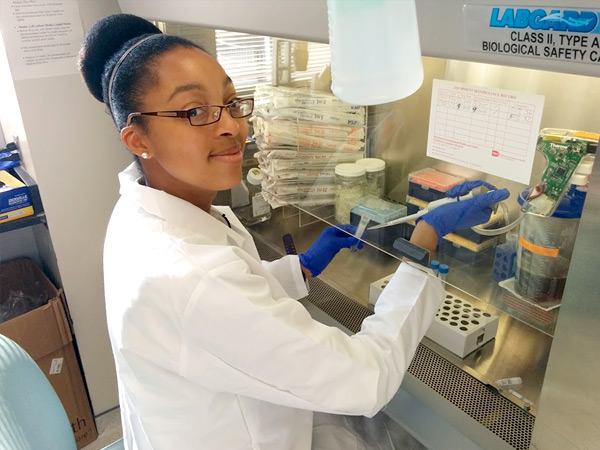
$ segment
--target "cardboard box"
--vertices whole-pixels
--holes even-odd
[[[57,290],[41,270],[30,259],[20,258],[0,264],[0,303],[7,303],[11,291],[37,297],[43,295],[50,299],[45,305],[0,324],[0,333],[12,339],[25,349],[36,362],[51,383],[62,403],[71,424],[78,449],[95,440],[98,435],[89,400],[72,342],[72,332],[65,306],[62,290]]]
[[[28,187],[21,181],[6,171],[0,171],[0,223],[2,223],[33,215],[34,211],[31,198]]]

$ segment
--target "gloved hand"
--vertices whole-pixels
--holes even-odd
[[[471,199],[464,201],[459,201],[442,205],[423,215],[417,220],[424,220],[434,228],[440,240],[447,234],[457,230],[469,228],[489,221],[492,211],[491,206],[509,197],[510,193],[507,189],[498,189],[485,194],[479,195]]]
[[[347,233],[353,234],[356,233],[356,227],[352,225],[340,225],[339,229],[335,227],[331,227],[325,228],[319,237],[311,247],[304,253],[299,255],[300,263],[310,271],[313,277],[318,276],[327,266],[338,252],[343,248],[348,248],[358,243],[358,248],[362,248],[362,242]],[[345,230],[346,232],[340,230]]]
[[[491,190],[496,190],[497,188],[491,184],[486,182],[482,180],[477,180],[473,181],[466,181],[452,188],[446,192],[446,196],[451,198],[462,196],[468,194],[472,190],[477,187],[481,186],[485,186]]]

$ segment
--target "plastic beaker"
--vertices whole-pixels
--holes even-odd
[[[527,213],[519,225],[515,279],[515,289],[517,293],[530,300],[541,302],[557,301],[562,298],[586,194],[585,190],[580,190],[579,186],[572,185],[563,197],[556,210],[551,217]],[[523,205],[529,194],[529,187],[520,193],[518,200],[519,204]]]
[[[332,90],[335,95],[347,102],[360,105],[375,105],[394,101],[409,96],[419,88],[423,80],[423,70],[417,21],[415,0],[327,0],[332,80]]]
[[[515,277],[515,286],[516,292],[528,299],[538,302],[560,300],[563,294],[579,223],[579,218],[570,218],[548,217],[527,213],[519,227],[519,244],[517,248],[517,257]]]

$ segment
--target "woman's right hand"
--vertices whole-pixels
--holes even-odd
[[[497,203],[508,198],[511,193],[506,189],[497,189],[470,199],[465,201],[459,201],[443,205],[423,215],[419,220],[423,220],[434,228],[440,241],[445,235],[454,231],[468,228],[485,223],[489,221],[492,213],[492,206]]]

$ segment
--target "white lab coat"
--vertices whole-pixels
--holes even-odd
[[[307,450],[311,448],[313,411],[372,416],[394,396],[414,353],[445,293],[437,280],[403,263],[377,303],[376,314],[364,320],[361,332],[351,337],[338,329],[315,322],[297,300],[307,294],[297,256],[288,256],[271,263],[261,262],[252,238],[227,207],[213,207],[211,215],[183,200],[139,184],[139,169],[133,164],[120,174],[121,196],[113,212],[106,236],[104,259],[106,306],[109,333],[116,363],[125,445],[126,449]],[[230,229],[220,215],[224,213],[232,224]]]

